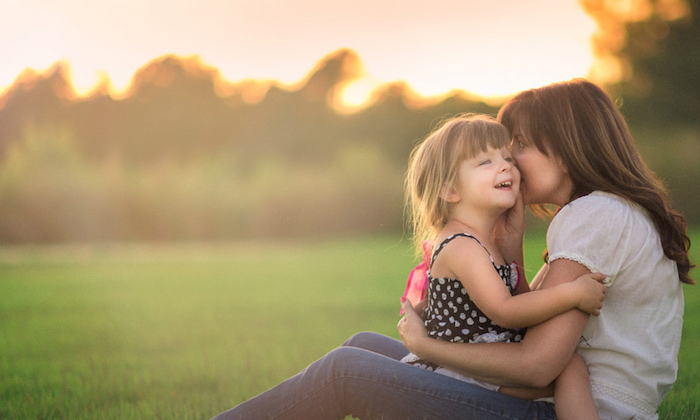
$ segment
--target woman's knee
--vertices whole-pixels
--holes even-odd
[[[342,346],[331,351],[312,365],[316,371],[317,370],[331,377],[343,376],[349,371],[355,369],[366,352],[361,349],[349,346]]]
[[[373,332],[362,332],[354,335],[344,343],[343,347],[354,347],[372,352],[398,360],[405,356],[408,352],[400,341],[385,335]]]
[[[375,341],[380,334],[368,331],[363,331],[365,332],[360,332],[353,335],[344,342],[342,346],[349,347],[354,347],[365,348],[370,343]]]

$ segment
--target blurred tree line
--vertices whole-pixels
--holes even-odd
[[[402,83],[387,85],[378,93],[372,106],[353,114],[339,113],[331,106],[342,85],[357,73],[360,59],[351,51],[341,50],[324,57],[299,86],[287,88],[255,80],[226,85],[216,70],[202,64],[197,58],[161,57],[147,64],[135,74],[129,93],[121,100],[111,97],[105,84],[83,99],[75,96],[64,64],[58,64],[44,74],[24,73],[0,100],[0,242],[147,240],[202,240],[261,237],[393,232],[402,231],[402,183],[407,157],[415,142],[425,136],[442,116],[470,111],[495,114],[498,109],[457,94],[433,105],[411,106],[412,92]]]
[[[592,74],[597,79],[606,80],[605,71],[614,78],[606,87],[613,97],[618,98],[623,113],[627,118],[644,157],[652,168],[663,178],[670,190],[675,205],[682,210],[690,223],[700,223],[700,188],[697,181],[700,177],[700,50],[700,0],[579,0],[585,11],[597,22],[598,30],[593,39],[594,50],[602,66]]]
[[[134,75],[130,89],[123,98],[110,97],[108,80],[84,97],[77,97],[69,81],[67,65],[59,63],[42,75],[27,71],[0,98],[0,242],[115,241],[154,240],[209,240],[402,232],[403,226],[403,176],[409,152],[442,118],[466,112],[496,114],[499,108],[470,98],[459,91],[437,102],[420,102],[405,83],[387,84],[374,94],[372,104],[354,113],[339,113],[333,106],[345,85],[359,75],[361,60],[350,50],[339,50],[320,60],[305,80],[290,88],[270,82],[250,80],[232,84],[224,81],[217,70],[203,64],[195,57],[164,56],[149,62]],[[596,43],[600,56],[617,66],[620,80],[605,87],[619,99],[645,157],[670,187],[675,202],[695,224],[700,220],[700,189],[697,185],[700,152],[698,52],[697,0],[640,0],[623,3],[647,7],[647,11],[615,9],[615,1],[581,0],[584,7],[600,23]]]

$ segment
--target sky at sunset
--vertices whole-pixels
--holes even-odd
[[[403,80],[422,96],[434,96],[458,89],[485,96],[510,94],[516,91],[587,74],[593,62],[590,50],[590,38],[596,25],[575,0],[196,0],[2,0],[0,13],[4,18],[0,30],[0,90],[7,89],[25,68],[44,71],[60,59],[69,63],[73,82],[79,93],[87,93],[101,78],[108,77],[116,92],[125,90],[135,71],[154,58],[168,54],[185,56],[198,55],[205,64],[218,68],[227,80],[274,79],[289,84],[301,81],[321,58],[341,48],[350,48],[357,52],[364,65],[365,77],[348,89],[348,101],[362,101],[377,84]]]

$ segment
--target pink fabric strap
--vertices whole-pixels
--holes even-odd
[[[515,288],[516,290],[520,284],[523,277],[521,276],[520,269],[519,265],[514,261],[513,260],[512,265],[516,267],[515,268],[517,276],[517,280]]]
[[[430,261],[433,245],[431,241],[424,241],[422,245],[423,251],[423,259],[409,274],[405,291],[402,297],[409,299],[412,305],[415,305],[422,301],[425,295],[428,283],[428,278],[427,274],[430,267]],[[402,308],[399,315],[403,315],[403,310]]]

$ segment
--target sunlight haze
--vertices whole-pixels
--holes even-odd
[[[319,0],[202,0],[198,1],[148,0],[61,0],[9,0],[0,4],[0,11],[6,18],[0,29],[0,58],[0,90],[7,89],[26,68],[44,71],[60,60],[69,63],[73,83],[79,95],[87,93],[101,81],[109,80],[114,93],[125,92],[135,71],[153,59],[163,55],[199,56],[205,64],[218,68],[225,79],[233,82],[245,79],[273,79],[289,85],[301,81],[321,58],[341,48],[350,48],[358,54],[364,66],[364,78],[349,86],[343,98],[352,105],[365,102],[376,85],[403,80],[418,94],[429,97],[460,89],[481,96],[504,96],[520,90],[574,77],[586,76],[593,62],[589,41],[596,24],[583,11],[576,0],[502,0],[498,1],[454,0],[423,1],[419,0],[388,1],[360,0],[354,2]]]

